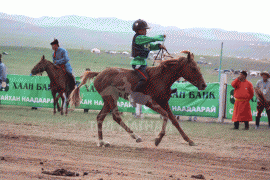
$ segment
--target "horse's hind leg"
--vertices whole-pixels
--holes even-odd
[[[69,98],[69,94],[66,93],[66,106],[65,113],[67,116],[68,112],[69,100],[68,96]]]
[[[122,120],[120,116],[120,114],[116,105],[112,112],[113,117],[114,121],[115,121],[123,128],[128,132],[133,139],[136,139],[136,142],[142,142],[142,141],[141,137],[140,137],[133,133],[133,131],[128,127],[126,125]]]
[[[106,147],[110,146],[109,142],[103,141],[103,137],[102,128],[103,122],[106,116],[110,111],[112,106],[111,104],[110,97],[109,99],[107,95],[106,97],[103,97],[104,103],[104,105],[102,109],[98,115],[97,118],[98,134],[99,139],[98,146],[100,147],[104,146]]]
[[[65,99],[63,95],[63,93],[61,93],[61,97],[62,101],[61,106],[61,115],[65,114],[63,113],[63,109],[65,101]]]

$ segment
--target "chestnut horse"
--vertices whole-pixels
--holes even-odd
[[[58,111],[61,111],[61,115],[63,115],[63,107],[65,100],[64,96],[63,95],[65,92],[66,100],[66,109],[65,113],[67,116],[69,102],[68,98],[71,92],[74,90],[75,86],[75,80],[74,76],[68,74],[65,69],[64,65],[59,66],[55,65],[51,62],[45,59],[44,55],[43,55],[40,61],[31,71],[32,75],[35,75],[43,72],[46,71],[50,79],[50,87],[52,94],[54,102],[54,110],[53,112],[55,115],[56,111],[55,105],[57,104]],[[62,102],[61,108],[60,109],[58,101],[61,96]],[[56,98],[56,93],[58,93],[58,95]]]
[[[187,56],[163,61],[159,66],[153,67],[147,67],[146,71],[148,72],[149,78],[145,86],[141,92],[136,93],[132,92],[136,86],[139,80],[139,78],[134,70],[119,68],[108,68],[100,72],[85,72],[81,78],[81,84],[70,94],[70,102],[71,106],[79,106],[81,100],[79,90],[79,88],[87,82],[87,80],[94,78],[94,86],[97,91],[102,97],[104,101],[104,105],[97,117],[98,132],[99,140],[98,146],[109,146],[109,142],[103,141],[102,128],[103,121],[108,113],[112,111],[113,119],[129,133],[132,138],[136,139],[136,142],[142,142],[141,138],[134,134],[132,130],[124,123],[119,115],[117,104],[118,97],[121,97],[128,100],[128,95],[133,94],[134,99],[139,103],[147,106],[153,110],[159,113],[164,117],[163,122],[162,129],[155,141],[155,145],[158,146],[165,134],[165,130],[168,118],[177,129],[182,136],[191,146],[195,144],[184,132],[177,121],[170,108],[168,102],[171,96],[171,90],[170,88],[173,83],[181,77],[183,77],[200,90],[204,90],[207,86],[204,80],[199,68],[194,60],[194,55],[187,51],[182,51],[188,55]]]

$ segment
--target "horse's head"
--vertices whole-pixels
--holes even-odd
[[[195,62],[193,53],[191,53],[188,51],[183,51],[181,52],[187,54],[187,58],[183,58],[182,63],[179,65],[184,67],[178,67],[180,68],[179,71],[182,77],[198,88],[200,90],[204,90],[207,86],[201,72],[199,67],[196,62]]]
[[[41,59],[38,63],[38,64],[34,66],[35,67],[31,70],[31,74],[33,75],[36,75],[45,71],[47,66],[48,61],[46,60],[44,54],[41,58]]]

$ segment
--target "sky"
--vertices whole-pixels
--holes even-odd
[[[96,18],[99,17],[113,17],[124,20],[132,20],[143,19],[150,23],[159,24],[163,26],[175,26],[182,29],[191,28],[220,28],[228,31],[249,32],[261,33],[270,35],[269,12],[269,8],[270,0],[264,0],[196,0],[141,0],[86,0],[47,0],[43,1],[31,0],[4,0],[6,1],[1,1],[0,12],[10,14],[23,15],[35,18],[38,18],[44,16],[59,17],[67,15],[76,15]]]

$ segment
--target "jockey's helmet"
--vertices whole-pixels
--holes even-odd
[[[133,24],[133,28],[132,26],[133,31],[135,31],[135,32],[139,30],[146,29],[150,29],[150,28],[147,23],[147,22],[141,19],[136,20]]]

